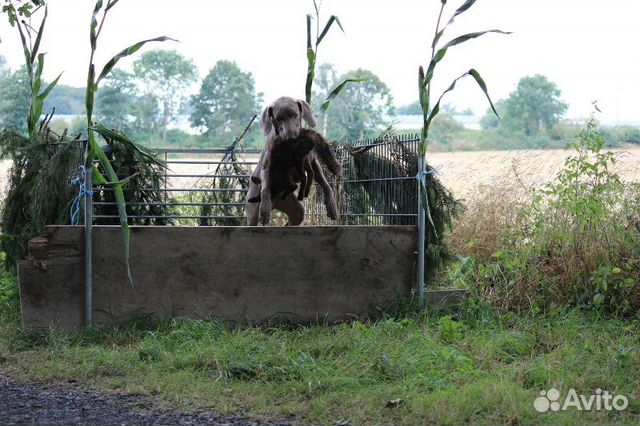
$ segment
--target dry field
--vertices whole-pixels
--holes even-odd
[[[514,179],[526,186],[537,186],[553,180],[561,168],[567,156],[572,155],[572,151],[558,150],[523,150],[519,151],[496,151],[447,153],[437,152],[428,154],[428,162],[439,170],[441,179],[458,197],[467,198],[477,185],[488,185],[504,179]],[[615,169],[625,181],[640,182],[640,149],[629,149],[627,150],[615,150],[618,160]],[[213,174],[216,165],[194,165],[172,164],[171,169],[174,174]],[[10,161],[0,161],[0,190],[4,193],[7,183],[7,172],[10,166]],[[198,179],[194,178],[172,179],[172,187],[199,187]],[[244,157],[245,161],[257,161],[256,156]]]

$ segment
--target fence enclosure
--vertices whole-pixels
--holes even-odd
[[[129,223],[135,225],[202,225],[238,226],[245,225],[244,202],[250,175],[257,162],[260,150],[192,149],[162,148],[155,150],[167,165],[153,187],[125,187]],[[314,188],[305,203],[306,212],[304,225],[416,225],[418,211],[416,174],[418,170],[417,151],[419,135],[401,135],[335,145],[336,154],[343,167],[343,175],[337,178],[325,170],[325,174],[335,191],[340,215],[338,222],[327,219],[322,192]],[[95,225],[114,225],[119,223],[116,203],[110,188],[94,187],[92,218]],[[287,220],[276,213],[274,221],[283,223]]]

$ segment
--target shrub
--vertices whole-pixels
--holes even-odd
[[[501,184],[481,189],[468,205],[467,213],[457,224],[450,243],[460,253],[471,257],[467,279],[482,295],[501,308],[545,310],[564,305],[583,307],[610,314],[629,315],[636,313],[640,307],[640,219],[637,212],[640,208],[640,193],[637,185],[625,184],[613,170],[616,158],[613,153],[603,151],[605,141],[592,119],[569,147],[575,150],[575,155],[569,157],[554,182],[538,189],[530,189],[504,179]]]

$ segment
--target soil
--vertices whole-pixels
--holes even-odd
[[[64,385],[27,382],[21,382],[0,374],[0,424],[5,425],[27,424],[32,425],[199,425],[230,426],[283,426],[294,425],[294,419],[266,420],[253,419],[240,416],[228,416],[209,411],[199,411],[189,412],[157,408],[151,398],[145,396],[98,392],[74,383]]]

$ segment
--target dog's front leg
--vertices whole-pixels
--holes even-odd
[[[271,218],[272,204],[271,199],[271,195],[269,173],[269,166],[268,164],[260,171],[261,181],[261,192],[260,190],[261,197],[259,211],[260,218],[260,222],[262,225],[266,225],[270,222]]]

